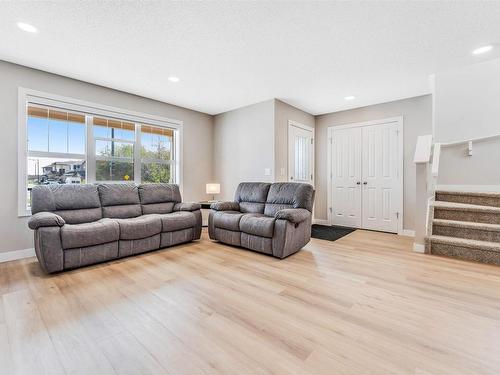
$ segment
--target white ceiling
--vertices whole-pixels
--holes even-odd
[[[213,114],[272,98],[278,98],[313,114],[319,114],[425,94],[429,93],[428,76],[433,73],[499,56],[500,46],[484,56],[472,56],[470,51],[481,45],[500,42],[500,2],[437,2],[173,2],[0,2],[0,59],[71,77]],[[21,20],[39,28],[39,34],[29,34],[18,29],[15,24]],[[170,76],[177,76],[182,80],[175,84],[166,79]],[[347,102],[343,99],[348,95],[354,95],[357,99]]]

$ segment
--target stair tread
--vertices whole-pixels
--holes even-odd
[[[429,238],[431,243],[437,243],[449,245],[464,246],[462,247],[474,248],[478,250],[487,250],[500,252],[500,243],[496,242],[482,241],[478,240],[466,239],[462,238],[445,236],[435,235],[431,235]]]
[[[458,228],[463,228],[480,229],[490,231],[500,231],[500,224],[495,224],[475,222],[460,221],[456,220],[438,219],[433,219],[433,224],[444,226],[448,226]]]
[[[463,195],[479,197],[489,197],[500,198],[500,192],[491,191],[491,192],[466,191],[444,190],[436,190],[436,194],[458,195]]]
[[[457,210],[478,211],[500,213],[500,207],[482,205],[478,205],[462,203],[451,202],[443,201],[434,201],[432,204],[433,207],[438,208],[445,208],[453,210]]]

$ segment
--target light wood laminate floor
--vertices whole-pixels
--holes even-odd
[[[43,275],[35,259],[0,264],[0,374],[267,374],[500,374],[500,267],[465,262],[411,252],[412,239],[383,233],[357,231],[335,242],[312,239],[305,249],[283,261],[209,241],[205,232],[201,241],[126,259],[50,276]]]

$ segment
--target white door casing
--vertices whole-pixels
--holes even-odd
[[[305,125],[290,121],[289,120],[288,129],[288,181],[295,182],[308,183],[314,186],[314,129]]]
[[[403,233],[403,121],[402,117],[393,118],[331,127],[328,128],[329,145],[328,150],[328,172],[330,176],[328,183],[328,220],[331,225],[339,225],[397,233]]]
[[[332,210],[332,224],[351,227],[361,227],[361,132],[361,128],[350,128],[344,129],[334,130],[332,140],[332,166],[331,170],[333,199]]]

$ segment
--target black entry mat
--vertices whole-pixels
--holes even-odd
[[[324,240],[335,241],[342,237],[346,236],[357,229],[352,228],[336,226],[329,226],[313,224],[312,229],[311,237]]]

